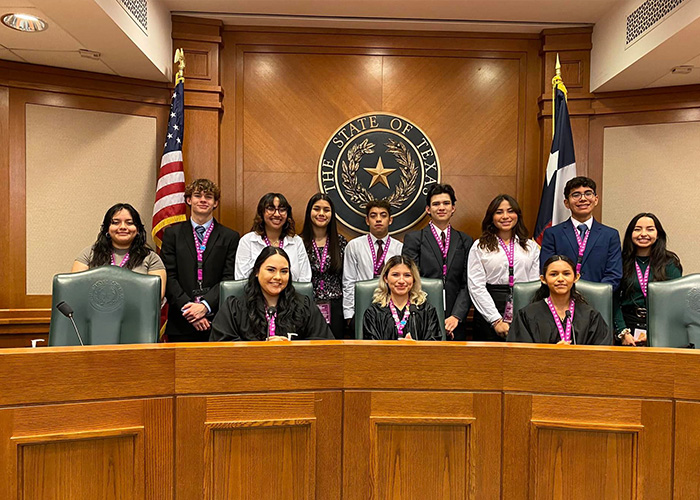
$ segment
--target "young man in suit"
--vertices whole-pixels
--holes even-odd
[[[582,279],[593,282],[610,283],[614,290],[618,288],[622,275],[621,245],[618,231],[594,220],[592,213],[599,200],[596,191],[596,183],[590,178],[579,176],[568,181],[564,190],[564,204],[572,213],[571,218],[555,226],[549,228],[544,232],[540,257],[541,267],[552,255],[566,255],[575,262]]]
[[[456,208],[456,199],[454,190],[449,184],[435,184],[428,190],[426,211],[431,219],[428,226],[419,231],[407,233],[404,238],[403,254],[414,260],[418,266],[422,277],[442,279],[444,287],[445,329],[448,338],[452,340],[466,340],[465,320],[472,303],[467,288],[467,259],[473,240],[470,236],[451,227],[450,222]]]
[[[218,310],[220,281],[234,279],[235,256],[239,240],[238,233],[220,224],[213,217],[213,211],[219,205],[220,189],[215,183],[207,179],[196,179],[185,188],[185,200],[191,209],[191,219],[171,226],[164,231],[161,255],[167,271],[166,296],[169,306],[166,334],[169,342],[208,341],[211,321]]]

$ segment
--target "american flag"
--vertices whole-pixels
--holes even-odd
[[[158,250],[160,250],[164,230],[167,226],[186,220],[185,183],[182,149],[184,122],[184,78],[178,76],[172,98],[166,140],[160,166],[155,199],[152,224],[152,235]]]

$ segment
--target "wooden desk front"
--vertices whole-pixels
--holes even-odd
[[[694,466],[700,462],[700,353],[681,350],[442,343],[330,341],[283,344],[171,344],[74,348],[8,349],[0,351],[0,499],[275,499],[279,498],[358,499],[609,499],[700,499],[700,482]]]

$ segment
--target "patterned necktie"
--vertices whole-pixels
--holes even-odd
[[[442,233],[441,231],[441,236],[442,248],[444,248],[446,244],[446,236],[444,230]]]
[[[204,226],[199,225],[195,227],[195,231],[197,235],[200,242],[202,242],[204,237],[205,231],[206,231],[204,227]]]
[[[583,239],[584,238],[586,233],[588,230],[588,228],[586,224],[581,224],[577,226],[577,228],[580,234],[581,239]]]

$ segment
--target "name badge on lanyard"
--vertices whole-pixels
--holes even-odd
[[[207,243],[214,226],[213,219],[202,239],[201,243],[193,226],[193,235],[197,258],[197,274],[198,290],[203,290],[202,283],[203,285],[203,254],[206,249]],[[202,298],[196,293],[195,302],[199,302]]]
[[[497,237],[499,243],[506,255],[508,264],[509,282],[509,291],[508,298],[506,302],[503,317],[503,321],[507,323],[511,323],[513,319],[513,299],[514,277],[514,261],[515,239],[512,235],[508,246],[506,246],[504,241],[499,237]]]

